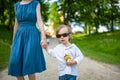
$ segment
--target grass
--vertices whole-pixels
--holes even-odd
[[[71,42],[75,43],[81,50],[85,56],[90,57],[92,59],[102,62],[111,64],[116,65],[120,68],[120,52],[119,54],[120,50],[120,39],[119,34],[120,36],[120,31],[117,31],[113,32],[103,33],[88,35],[79,34],[77,35],[73,35],[73,40]]]
[[[97,34],[87,35],[81,34],[73,35],[73,37],[72,42],[73,42],[80,48],[84,55],[91,58],[92,59],[102,62],[111,64],[116,65],[119,67],[120,67],[120,45],[119,47],[120,43],[120,39],[119,34],[120,36],[120,31],[116,31],[114,32],[103,33]],[[12,39],[12,31],[9,31],[4,28],[1,28],[0,26],[0,71],[7,67],[8,63],[8,61],[10,53],[10,46]]]
[[[8,61],[10,53],[10,46],[12,38],[12,31],[9,31],[5,28],[0,26],[0,71],[6,68],[8,64]]]
[[[6,43],[4,43],[1,39],[0,41],[0,71],[7,67],[8,63],[9,56],[10,50],[10,45]]]

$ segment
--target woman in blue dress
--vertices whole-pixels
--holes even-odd
[[[17,80],[24,80],[24,76],[27,75],[28,75],[29,80],[35,80],[35,73],[45,71],[46,69],[46,65],[43,52],[42,50],[42,46],[45,50],[47,46],[45,33],[44,30],[42,19],[41,17],[40,6],[39,2],[36,0],[23,0],[14,4],[15,12],[15,20],[13,36],[13,40],[11,48],[10,58],[8,68],[8,75],[16,76]],[[40,30],[40,33],[36,26],[36,22],[37,22]]]

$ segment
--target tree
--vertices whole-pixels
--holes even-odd
[[[53,23],[53,27],[55,28],[56,27],[61,23],[60,20],[60,15],[58,11],[57,12],[58,5],[57,7],[57,3],[52,3],[50,7],[51,7],[49,13],[50,13],[49,16],[49,22]]]
[[[114,26],[113,22],[117,22],[115,21],[118,20],[120,12],[117,3],[118,5],[118,0],[59,0],[60,6],[59,4],[59,9],[57,10],[62,11],[63,11],[64,17],[65,18],[64,21],[65,19],[64,23],[67,23],[72,22],[72,21],[81,23],[82,21],[86,26],[85,25],[86,33],[90,33],[90,29],[93,29],[90,27],[95,26],[96,28],[96,34],[98,31],[99,25],[104,25],[109,26],[107,25],[111,24],[111,31],[113,31],[113,24]]]

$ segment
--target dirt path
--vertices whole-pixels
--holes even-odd
[[[117,68],[117,67],[106,64],[100,63],[85,57],[82,63],[80,64],[79,69],[78,76],[78,80],[120,80],[120,69]],[[45,53],[45,57],[47,66],[47,70],[42,73],[37,73],[37,77],[36,75],[37,79],[35,80],[58,80],[57,75],[58,75],[57,68],[57,64],[56,60],[50,57],[49,57],[47,53]],[[7,75],[7,69],[6,69],[0,73],[0,80],[16,80],[16,78],[12,77]],[[57,43],[55,39],[51,39],[51,42],[49,46],[51,48],[57,44],[55,43]],[[25,76],[25,79],[28,80],[27,76]]]

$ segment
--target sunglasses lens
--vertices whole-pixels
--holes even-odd
[[[68,33],[63,33],[65,34],[60,34],[56,35],[57,38],[61,38],[61,36],[66,37],[70,34]]]
[[[66,33],[65,33],[61,36],[66,37],[69,35]]]
[[[62,36],[60,35],[56,35],[57,38],[60,38]]]

